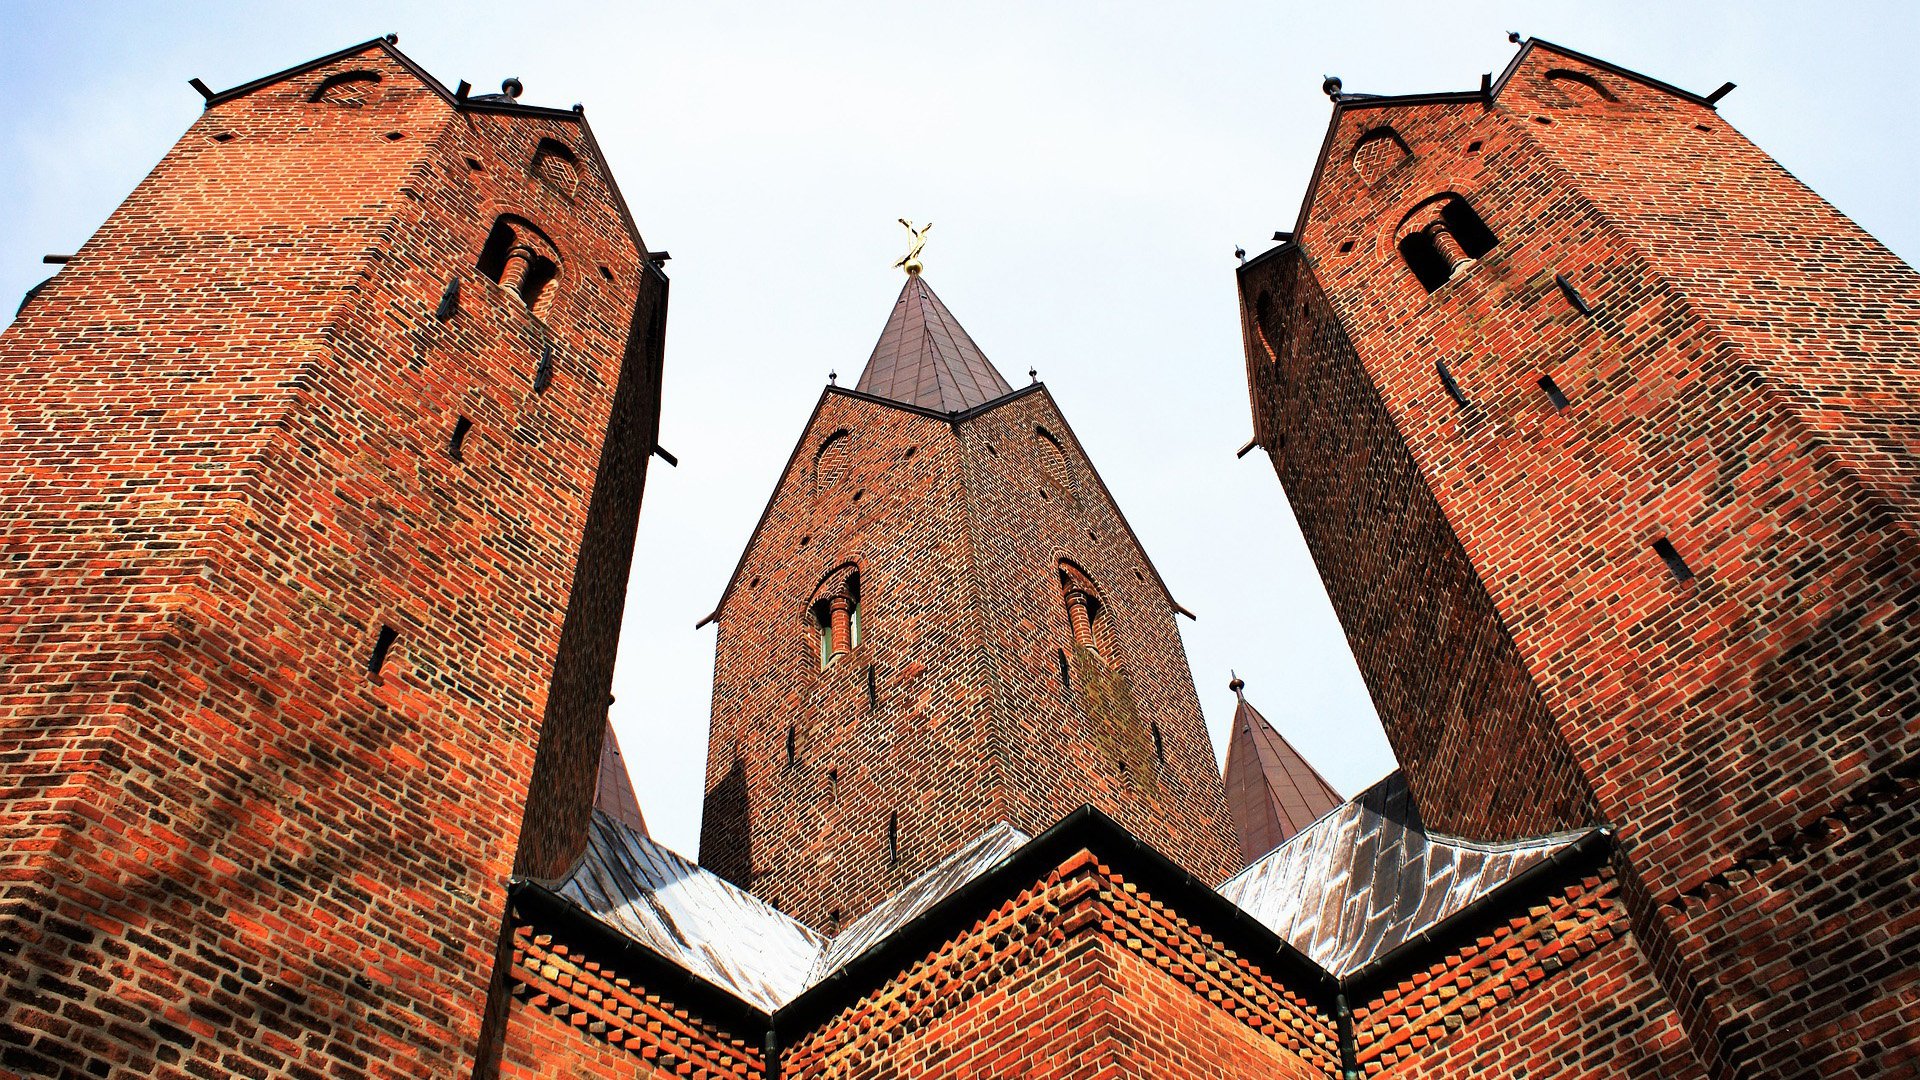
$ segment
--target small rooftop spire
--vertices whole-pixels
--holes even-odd
[[[1236,675],[1238,673],[1230,669],[1231,680],[1228,685],[1229,689],[1236,693],[1237,696],[1244,699],[1243,689],[1246,683]]]
[[[918,273],[918,243],[898,262],[909,274],[880,338],[855,387],[856,391],[943,413],[963,412],[1012,393],[1012,389]],[[916,233],[917,239],[924,239],[924,227]]]
[[[1229,686],[1238,695],[1224,776],[1228,804],[1236,827],[1243,856],[1250,864],[1344,800],[1243,696],[1244,681],[1235,674]]]

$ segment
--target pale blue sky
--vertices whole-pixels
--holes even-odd
[[[1700,92],[1736,80],[1722,113],[1805,181],[1911,261],[1920,250],[1913,186],[1920,98],[1909,70],[1920,35],[1920,4],[1449,3],[855,5],[619,4],[63,4],[0,0],[0,199],[10,218],[0,237],[0,316],[45,272],[40,255],[74,251],[200,111],[190,76],[222,89],[387,32],[439,78],[491,89],[507,74],[523,78],[529,104],[584,105],[649,244],[675,255],[662,441],[683,463],[650,476],[618,677],[615,715],[649,822],[668,844],[695,853],[714,631],[691,629],[711,608],[830,368],[855,378],[896,295],[900,215],[934,222],[926,276],[1010,381],[1037,366],[1178,598],[1201,617],[1181,627],[1218,747],[1232,710],[1228,668],[1247,678],[1249,697],[1346,794],[1391,769],[1391,756],[1269,464],[1232,453],[1250,435],[1231,273],[1235,243],[1259,252],[1274,229],[1290,227],[1328,119],[1323,73],[1368,93],[1468,89],[1511,57],[1506,30],[1541,36]]]

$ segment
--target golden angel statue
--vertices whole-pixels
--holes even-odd
[[[924,267],[919,256],[926,243],[926,235],[932,226],[931,221],[917,229],[909,219],[900,218],[899,222],[909,231],[911,238],[909,251],[893,265],[897,268],[902,268],[910,275],[919,275]]]

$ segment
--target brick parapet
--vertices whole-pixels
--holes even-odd
[[[1601,868],[1539,895],[1517,898],[1501,917],[1451,929],[1434,949],[1444,955],[1401,974],[1354,1008],[1357,1060],[1365,1075],[1392,1077],[1456,1076],[1490,1069],[1512,1075],[1557,1075],[1570,1066],[1591,1077],[1705,1077],[1651,969],[1631,942],[1631,925],[1611,872]]]
[[[586,1048],[598,1042],[620,1052],[618,1076],[676,1075],[708,1080],[765,1076],[764,1052],[751,1039],[718,1026],[593,957],[592,950],[569,944],[544,928],[523,922],[513,928],[510,983],[515,1016],[508,1029],[503,1078],[571,1075],[570,1063],[595,1054]]]
[[[782,1057],[782,1076],[854,1078],[881,1075],[900,1061],[936,1062],[949,1053],[960,1058],[975,1017],[1028,1008],[1033,998],[1051,995],[1060,970],[1078,966],[1098,970],[1101,983],[1114,983],[1122,955],[1142,962],[1163,986],[1264,1040],[1266,1064],[1290,1069],[1287,1075],[1332,1076],[1339,1056],[1332,1017],[1268,970],[1230,950],[1084,850],[875,988],[792,1041]],[[1110,992],[1092,1009],[1046,1004],[1040,1022],[1059,1033],[1089,1034],[1107,1024],[1123,1022],[1136,1006]],[[1010,1061],[1039,1061],[1032,1047],[1047,1037],[1024,1027],[996,1031],[998,1039],[976,1052]],[[935,1071],[926,1075],[998,1075],[989,1071]],[[1107,1014],[1119,1019],[1103,1021],[1090,1018]]]

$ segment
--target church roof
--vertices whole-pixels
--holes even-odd
[[[1250,864],[1343,802],[1341,796],[1265,719],[1244,696],[1242,682],[1236,677],[1230,685],[1239,696],[1224,775],[1229,806],[1236,824],[1243,859]]]
[[[1403,774],[1397,771],[1296,834],[1220,887],[1217,891],[1335,976],[1346,980],[1443,921],[1603,829],[1561,833],[1505,844],[1483,845],[1426,831],[1419,818]]]
[[[517,880],[516,903],[534,901],[539,911],[583,921],[625,948],[637,947],[713,1001],[745,1008],[748,1022],[830,1008],[905,956],[909,962],[943,937],[955,911],[974,912],[1077,850],[1088,850],[1247,955],[1270,955],[1305,979],[1295,989],[1317,993],[1360,980],[1447,920],[1467,917],[1482,902],[1589,851],[1609,834],[1602,828],[1487,846],[1428,832],[1420,823],[1401,773],[1395,773],[1321,818],[1216,890],[1208,889],[1091,807],[1083,807],[1037,838],[1000,822],[832,937],[825,936],[598,809],[593,813],[587,849],[568,875],[556,881]]]
[[[919,274],[910,274],[855,389],[860,392],[943,413],[959,412],[978,407],[1013,391]]]
[[[824,936],[722,878],[676,854],[606,810],[595,809],[586,852],[564,879],[549,885],[553,893],[589,917],[707,983],[769,1014],[829,977],[1026,844],[1028,835],[1002,821],[909,883],[833,937]]]

